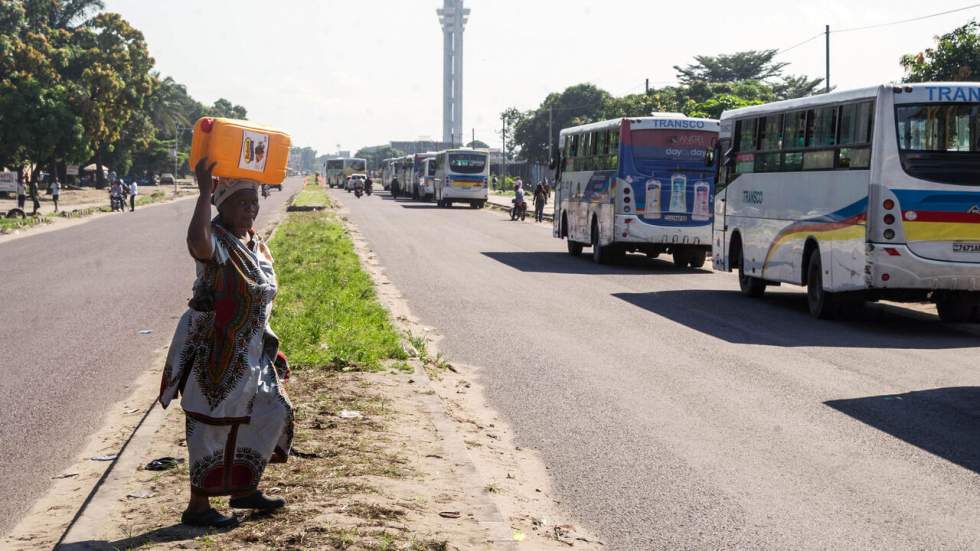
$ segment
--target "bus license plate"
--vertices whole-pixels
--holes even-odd
[[[954,253],[980,253],[980,242],[956,242],[952,245]]]

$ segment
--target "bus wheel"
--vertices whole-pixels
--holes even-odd
[[[744,256],[741,251],[741,247],[738,247],[738,276],[741,293],[745,296],[756,298],[764,296],[766,288],[765,283],[762,279],[751,276],[746,273],[744,262]]]
[[[672,252],[673,262],[676,268],[683,269],[687,268],[691,261],[691,256],[686,248],[678,248]]]
[[[480,208],[480,203],[478,202],[471,202],[470,205],[471,208],[475,209]]]
[[[836,317],[837,311],[834,294],[825,290],[822,281],[822,263],[819,250],[815,248],[811,253],[808,265],[807,290],[807,300],[810,313],[814,318],[821,319],[832,319]]]
[[[568,253],[574,257],[579,257],[583,250],[583,244],[572,240],[568,238],[567,244]]]
[[[706,251],[702,250],[695,250],[689,255],[690,265],[693,268],[698,269],[703,267],[706,261]]]
[[[980,321],[980,307],[974,297],[958,293],[949,293],[936,301],[937,311],[941,321],[948,323],[968,323]]]
[[[611,246],[602,246],[600,242],[600,237],[598,225],[597,223],[593,222],[592,233],[592,251],[593,261],[597,264],[610,264],[614,259],[614,252]]]

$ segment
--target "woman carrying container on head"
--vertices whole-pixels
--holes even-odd
[[[268,325],[271,307],[278,288],[271,253],[252,227],[259,210],[258,181],[221,179],[212,185],[212,165],[205,158],[196,164],[196,173],[200,194],[187,234],[188,250],[197,263],[197,277],[188,310],[181,318],[170,348],[163,376],[160,401],[165,408],[179,392],[186,417],[186,441],[188,450],[191,492],[190,502],[181,519],[185,525],[223,527],[234,525],[238,520],[212,509],[209,497],[230,495],[229,507],[270,511],[286,505],[282,498],[267,498],[257,488],[267,463],[287,460],[293,433],[293,410],[281,382],[289,376],[285,357],[278,351],[279,341]],[[218,216],[210,220],[212,202],[218,208]]]

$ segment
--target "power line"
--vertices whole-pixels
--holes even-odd
[[[802,46],[811,42],[825,35],[823,33],[819,33],[807,39],[792,46],[778,50],[776,56],[790,51],[798,47]]]
[[[960,12],[980,7],[980,3],[976,3],[968,6],[931,14],[908,19],[900,20],[887,23],[878,24],[860,27],[849,28],[830,31],[832,34],[837,33],[842,33],[860,31],[891,26],[908,23]]]

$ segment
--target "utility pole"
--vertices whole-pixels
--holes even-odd
[[[179,162],[178,158],[179,154],[180,126],[179,124],[175,124],[175,133],[174,156],[174,172],[173,176],[174,180],[174,192],[176,196],[177,190],[177,186],[178,170]]]
[[[648,77],[645,81],[645,93],[648,94],[649,94],[650,90],[650,82]]]
[[[502,115],[502,138],[501,161],[501,184],[505,183],[506,177],[506,119]]]
[[[830,26],[826,25],[825,29],[826,39],[826,67],[825,86],[825,90],[827,94],[831,91],[830,76]]]
[[[553,145],[553,113],[554,109],[553,106],[549,106],[548,146],[548,150],[547,154],[549,159],[552,157]]]

